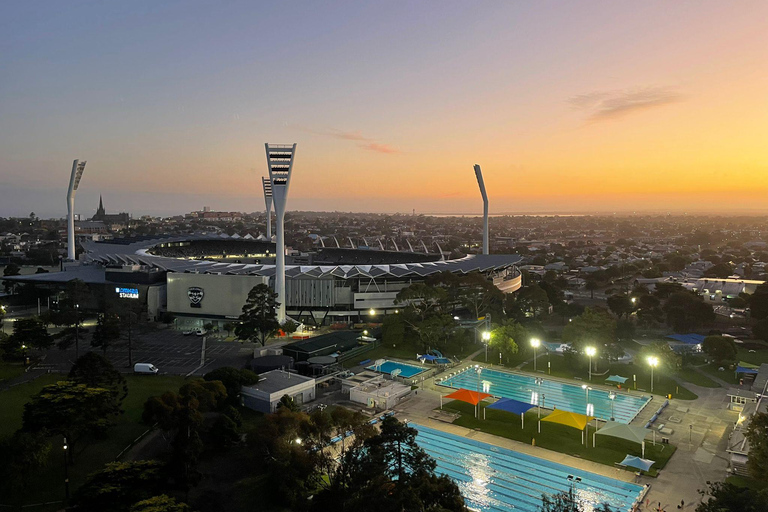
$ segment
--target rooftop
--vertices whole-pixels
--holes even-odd
[[[314,378],[304,376],[294,373],[288,372],[281,370],[273,370],[260,375],[260,379],[257,384],[247,387],[271,394],[306,382],[314,382]]]

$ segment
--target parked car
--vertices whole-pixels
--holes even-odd
[[[191,329],[190,330],[186,330],[181,333],[185,336],[191,335],[195,333],[195,330]]]
[[[136,363],[134,366],[134,373],[141,374],[158,374],[159,369],[150,363]]]
[[[207,332],[203,329],[197,329],[195,332],[196,336],[204,336],[206,333]]]

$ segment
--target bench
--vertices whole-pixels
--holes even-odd
[[[367,359],[360,361],[358,364],[361,366],[365,365],[371,362],[371,359]]]

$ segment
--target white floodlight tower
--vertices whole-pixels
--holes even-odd
[[[68,260],[72,261],[76,260],[75,247],[74,206],[75,194],[78,188],[87,162],[74,159],[69,184],[67,196],[68,218]]]
[[[273,201],[272,190],[272,186],[270,178],[262,177],[263,188],[266,208],[266,238],[271,241],[272,233],[271,221],[272,211],[272,205]]]
[[[282,324],[286,319],[285,264],[284,218],[287,204],[287,199],[296,147],[296,143],[290,145],[265,143],[266,153],[273,200],[276,216],[276,258],[275,291],[279,305],[277,313],[277,320]]]
[[[488,218],[488,210],[489,204],[481,169],[479,165],[475,163],[474,169],[483,200],[483,255],[489,255],[489,241]]]

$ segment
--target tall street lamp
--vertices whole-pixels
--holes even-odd
[[[658,364],[659,362],[658,357],[654,356],[649,356],[651,357],[648,357],[647,361],[651,368],[651,385],[650,392],[653,393],[653,389],[654,377],[653,375],[654,369]]]
[[[538,338],[535,338],[531,339],[531,346],[533,347],[534,353],[534,371],[537,371],[537,349],[540,345],[541,343],[539,339]]]
[[[593,347],[586,347],[585,351],[589,358],[589,379],[591,382],[592,378],[592,359],[593,357],[596,353],[596,349]]]
[[[542,403],[541,387],[543,383],[543,379],[536,377],[535,382],[538,386],[539,391],[537,395],[538,417],[538,431],[540,434],[541,430],[540,422],[541,420],[541,401]]]
[[[67,501],[70,495],[69,492],[69,488],[68,465],[68,446],[67,439],[68,438],[64,437],[63,442],[63,446],[65,474],[65,478],[64,482],[65,486],[65,495]]]
[[[488,348],[489,342],[491,338],[491,332],[486,330],[482,334],[482,338],[485,344],[485,358],[486,364],[488,361]]]

